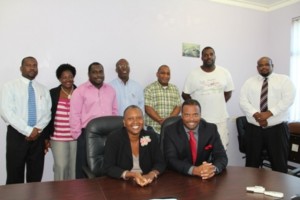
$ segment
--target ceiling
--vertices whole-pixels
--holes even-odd
[[[212,1],[220,3],[226,4],[243,7],[267,12],[270,11],[285,7],[291,5],[295,3],[300,2],[300,0],[210,0]]]

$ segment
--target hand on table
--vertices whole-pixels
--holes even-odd
[[[199,176],[203,179],[207,179],[212,178],[215,174],[215,166],[211,163],[203,162],[202,165],[196,166],[194,168],[192,174],[193,172],[193,175]]]
[[[136,173],[136,174],[133,179],[138,185],[142,186],[142,187],[147,185],[151,183],[153,181],[151,180],[146,176],[141,175],[140,173]]]

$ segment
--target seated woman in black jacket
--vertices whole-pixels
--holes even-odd
[[[165,170],[166,166],[164,159],[160,150],[157,137],[155,133],[146,131],[143,129],[144,125],[143,114],[141,110],[138,106],[133,105],[126,108],[124,112],[124,127],[121,129],[116,131],[109,136],[106,143],[105,149],[103,169],[105,174],[114,178],[133,179],[138,185],[143,186],[150,184],[160,174]]]

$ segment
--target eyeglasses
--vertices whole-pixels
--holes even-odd
[[[123,65],[118,65],[118,68],[130,68],[130,66],[125,64],[121,64]]]

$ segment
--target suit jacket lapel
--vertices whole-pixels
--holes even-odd
[[[123,127],[122,129],[122,133],[120,137],[121,137],[122,142],[124,146],[124,150],[123,148],[124,152],[123,153],[129,158],[131,162],[133,162],[132,157],[131,145],[129,139],[128,134],[126,130],[127,129]]]
[[[142,158],[143,159],[146,152],[147,152],[150,145],[149,146],[147,145],[143,146],[142,148],[141,143],[139,140],[139,154],[140,162]],[[140,134],[140,139],[145,136],[147,136],[146,131],[144,130],[142,130]]]
[[[180,120],[178,126],[180,131],[178,132],[180,140],[185,149],[185,151],[188,156],[189,161],[192,163],[192,156],[190,146],[189,140],[186,132],[184,128],[184,126],[182,120]]]
[[[205,134],[205,126],[203,121],[201,120],[199,125],[198,132],[198,140],[197,155],[203,155],[204,157],[204,152],[202,152],[206,145],[207,145],[209,137],[209,134]],[[200,156],[197,156],[197,158],[200,158]]]

